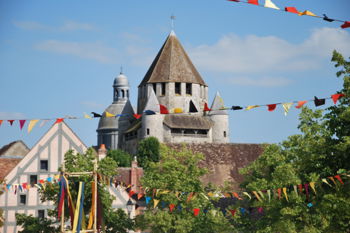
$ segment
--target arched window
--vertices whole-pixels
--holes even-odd
[[[121,90],[122,94],[122,98],[125,98],[125,91],[123,90]]]
[[[115,95],[116,99],[117,98],[119,97],[119,93],[118,90],[116,90]]]
[[[129,90],[127,90],[127,98],[129,98]]]

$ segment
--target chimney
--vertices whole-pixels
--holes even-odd
[[[131,164],[130,175],[130,179],[131,177],[130,181],[132,188],[130,188],[134,191],[137,191],[137,185],[138,173],[137,175],[138,167],[137,158],[135,155],[134,159]]]
[[[107,151],[105,145],[106,144],[101,144],[99,149],[98,150],[98,156],[99,160],[101,160],[106,157],[107,153]]]

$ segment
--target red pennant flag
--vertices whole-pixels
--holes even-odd
[[[23,127],[26,121],[27,120],[19,120],[20,126],[21,131]]]
[[[235,214],[236,210],[229,210],[233,217]]]
[[[239,193],[233,192],[234,197],[235,197],[240,200],[242,200],[242,198],[237,194]]]
[[[167,108],[166,107],[166,106],[160,104],[160,113],[163,114],[169,114],[169,112]]]
[[[138,193],[137,197],[139,201],[141,199],[144,194],[142,193]]]
[[[193,209],[194,216],[198,216],[198,215],[200,211],[200,209],[198,208],[194,208],[196,209]]]
[[[259,207],[258,210],[259,213],[263,213],[263,207]]]
[[[267,105],[268,107],[268,111],[274,111],[275,110],[277,105],[275,104],[271,104]]]
[[[64,120],[64,118],[57,118],[55,123],[53,124],[55,124],[58,123],[56,124],[63,122]]]
[[[139,114],[133,114],[133,116],[137,119],[138,119],[143,115]]]
[[[279,188],[277,189],[278,193],[278,198],[281,199],[281,188]]]
[[[340,175],[335,175],[337,176],[334,176],[340,183],[344,185],[344,183],[341,178]]]
[[[302,184],[299,184],[298,187],[300,194],[301,192],[302,194],[303,188]]]
[[[42,179],[40,179],[39,182],[41,184],[45,183],[46,182]]]
[[[285,11],[292,13],[299,14],[298,10],[294,7],[285,7]]]
[[[8,121],[12,127],[14,120],[8,120]]]
[[[175,207],[175,204],[170,204],[169,207],[171,213]]]
[[[134,191],[130,190],[129,193],[129,197],[133,196],[135,193]]]
[[[335,94],[331,96],[333,100],[334,104],[336,104],[338,100],[339,99],[341,99],[339,98],[346,96],[343,94]]]
[[[304,186],[307,198],[308,200],[309,193],[309,189],[308,191],[309,184],[304,184]]]
[[[296,106],[295,107],[299,109],[305,104],[308,102],[306,101],[298,101],[298,105]]]
[[[259,5],[258,0],[248,0],[249,5],[250,4]]]
[[[342,26],[340,27],[344,29],[350,27],[350,21],[345,21],[344,24],[340,25]]]
[[[27,189],[27,183],[22,183],[22,185],[23,189]]]
[[[3,120],[0,120],[0,127],[3,122]]]
[[[211,111],[211,110],[208,106],[206,102],[204,105],[204,110],[202,111]]]

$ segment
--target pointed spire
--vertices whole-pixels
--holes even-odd
[[[224,102],[219,93],[220,92],[217,92],[215,97],[211,106],[212,111],[209,112],[209,115],[228,115],[227,110],[219,110],[223,108],[224,108]]]
[[[158,112],[159,114],[160,110],[160,107],[159,102],[152,88],[151,91],[148,97],[146,105],[144,109],[144,111],[149,110],[150,110],[154,112]]]

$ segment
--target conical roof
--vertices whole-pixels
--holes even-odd
[[[141,86],[147,83],[172,82],[192,83],[199,84],[207,86],[196,69],[185,51],[176,36],[173,30],[169,35],[166,40],[153,62],[139,86]]]
[[[212,104],[211,107],[212,110],[209,113],[209,115],[228,115],[227,110],[222,109],[225,108],[223,99],[221,97],[219,93],[220,92],[217,92]]]

